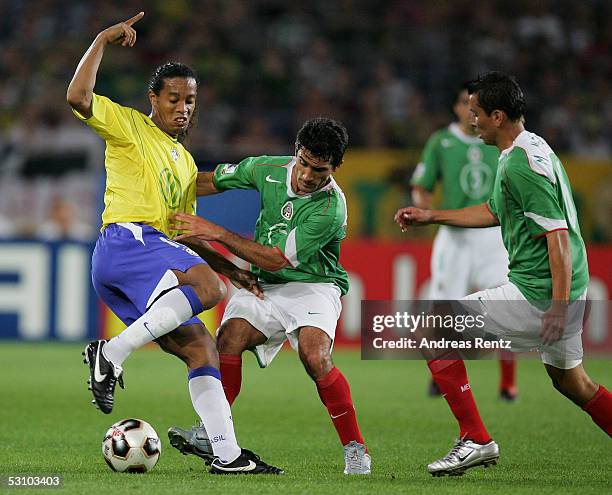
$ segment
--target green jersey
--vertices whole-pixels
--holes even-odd
[[[552,280],[549,262],[546,234],[556,230],[568,230],[571,250],[572,274],[570,299],[574,300],[585,292],[589,280],[586,251],[581,235],[570,185],[563,166],[557,156],[543,139],[532,133],[523,130],[510,147],[500,154],[498,172],[491,197],[488,202],[489,209],[498,219],[501,226],[503,240],[509,255],[509,279],[528,300],[539,301],[550,300],[552,296]]]
[[[326,186],[309,195],[299,196],[294,193],[291,186],[291,177],[296,157],[286,156],[262,156],[247,158],[237,164],[220,164],[214,172],[214,185],[220,191],[231,189],[255,189],[261,193],[261,210],[256,225],[254,239],[257,243],[278,249],[291,265],[277,272],[268,272],[256,266],[252,267],[253,272],[262,280],[269,283],[303,282],[334,283],[344,296],[348,291],[349,285],[347,273],[339,263],[340,243],[346,236],[347,210],[344,194],[332,177]]]
[[[458,209],[482,203],[489,198],[495,178],[498,161],[498,151],[496,147],[485,145],[480,138],[465,134],[455,122],[445,129],[440,130],[433,134],[427,142],[423,151],[421,159],[411,180],[411,185],[417,185],[431,192],[434,188],[437,181],[441,181],[443,197],[442,209]]]

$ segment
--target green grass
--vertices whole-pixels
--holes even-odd
[[[245,356],[243,389],[233,409],[239,443],[260,453],[263,459],[286,469],[285,477],[217,477],[208,474],[197,457],[183,456],[169,446],[165,432],[170,425],[190,425],[195,418],[187,392],[186,372],[178,360],[153,349],[136,352],[126,363],[126,391],[118,390],[115,411],[107,416],[92,408],[86,386],[87,370],[80,360],[81,345],[1,343],[0,348],[0,475],[23,473],[38,474],[60,473],[65,479],[60,493],[159,494],[182,493],[230,494],[273,493],[467,493],[471,494],[512,493],[609,493],[612,482],[610,459],[610,441],[591,421],[588,416],[552,389],[540,363],[532,359],[519,362],[520,402],[510,405],[498,402],[496,392],[498,368],[495,362],[469,362],[468,369],[483,418],[501,447],[501,462],[492,469],[475,468],[461,478],[431,478],[424,466],[447,452],[458,429],[444,401],[424,397],[428,376],[423,362],[361,361],[357,352],[335,352],[335,362],[350,380],[362,431],[373,456],[373,471],[370,477],[344,477],[342,451],[328,416],[319,401],[314,385],[310,382],[293,352],[282,352],[268,370],[259,370],[251,355]],[[102,436],[111,423],[126,417],[138,417],[150,422],[162,437],[163,454],[155,469],[145,475],[128,475],[110,472],[101,455]],[[612,385],[612,368],[609,361],[587,361],[587,368],[594,380]]]

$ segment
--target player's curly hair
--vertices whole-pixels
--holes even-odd
[[[184,78],[191,78],[195,79],[197,84],[199,82],[195,70],[185,64],[177,62],[168,62],[156,68],[151,77],[148,88],[150,90],[158,96],[159,96],[161,91],[164,87],[164,79],[179,77]]]
[[[468,89],[469,95],[478,93],[478,103],[489,116],[494,110],[500,110],[506,113],[509,119],[513,121],[517,121],[524,118],[526,107],[523,91],[514,77],[498,71],[490,71],[469,82]]]
[[[341,122],[328,118],[318,117],[305,122],[296,137],[295,148],[296,153],[303,148],[309,151],[314,157],[324,161],[329,161],[334,169],[341,164],[345,152],[349,142],[348,133],[345,127]]]

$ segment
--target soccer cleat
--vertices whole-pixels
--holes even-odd
[[[515,386],[510,388],[505,388],[500,390],[499,399],[502,401],[511,403],[515,402],[518,398],[518,392]]]
[[[177,449],[184,455],[194,454],[200,457],[204,460],[206,465],[210,465],[214,458],[212,447],[206,430],[201,422],[190,429],[186,430],[176,427],[170,427],[168,430],[168,436],[171,446]]]
[[[102,349],[107,341],[103,340],[97,340],[88,344],[82,354],[85,356],[84,363],[89,365],[90,371],[90,377],[88,380],[88,388],[92,393],[94,399],[92,403],[105,414],[109,414],[113,408],[115,387],[118,382],[122,389],[124,388],[122,367],[114,364],[107,360],[102,353]]]
[[[486,467],[497,464],[499,457],[499,446],[492,440],[482,445],[469,440],[457,439],[454,446],[445,457],[429,464],[427,469],[432,476],[462,476],[467,469],[482,465]]]
[[[266,464],[265,462],[261,461],[260,457],[251,451],[243,448],[239,457],[230,463],[222,463],[218,458],[214,458],[211,464],[211,469],[208,471],[212,474],[265,474],[280,475],[284,474],[284,470],[280,468]]]
[[[352,441],[344,446],[344,453],[345,465],[344,474],[362,474],[366,475],[371,473],[371,457],[366,451],[365,446],[355,441]]]

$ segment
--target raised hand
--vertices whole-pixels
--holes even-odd
[[[127,20],[114,25],[106,29],[99,34],[100,37],[110,44],[133,47],[136,41],[136,31],[132,26],[144,16],[144,12],[139,12],[138,14]]]

